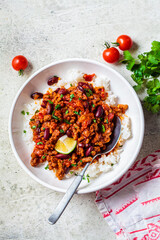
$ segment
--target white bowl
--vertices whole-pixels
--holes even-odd
[[[129,105],[129,109],[126,111],[131,120],[132,130],[132,138],[126,141],[124,145],[124,150],[121,154],[121,159],[117,166],[111,171],[101,175],[89,184],[81,183],[76,193],[89,193],[103,188],[113,183],[126,172],[135,160],[140,150],[142,144],[144,133],[144,120],[143,111],[138,97],[134,90],[128,82],[117,72],[108,66],[92,60],[84,59],[66,59],[68,60],[63,60],[53,63],[42,68],[31,76],[19,90],[16,96],[11,109],[9,123],[9,136],[12,149],[19,163],[26,172],[35,180],[43,185],[56,191],[65,192],[73,180],[73,178],[61,180],[56,179],[52,171],[46,171],[43,166],[34,168],[30,164],[30,155],[31,153],[27,145],[22,137],[23,128],[22,123],[23,117],[21,113],[24,104],[31,102],[30,94],[35,91],[43,92],[43,89],[47,87],[46,81],[51,75],[65,76],[65,74],[68,70],[76,68],[76,69],[86,73],[95,73],[98,75],[106,75],[110,81],[111,89],[115,95],[117,95],[120,103]]]

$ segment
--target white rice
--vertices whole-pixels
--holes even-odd
[[[119,147],[119,148],[112,152],[106,157],[105,155],[102,155],[98,162],[90,165],[86,172],[86,176],[87,174],[91,177],[89,178],[93,178],[97,177],[100,173],[111,171],[120,160],[121,156],[121,152],[123,151],[123,147]],[[22,135],[25,141],[29,146],[31,152],[33,151],[34,143],[32,139],[33,138],[33,134],[31,129],[30,128],[29,123],[30,119],[35,113],[35,111],[39,109],[41,104],[41,100],[37,100],[30,103],[32,104],[27,104],[24,106],[24,110],[29,113],[29,115],[25,114],[24,128],[26,131],[26,133]],[[69,88],[71,83],[74,87],[79,81],[83,81],[83,73],[75,69],[68,71],[65,77],[66,78],[61,78],[58,83],[53,86],[49,87],[53,90],[55,90],[59,87],[65,86],[65,88]],[[110,105],[117,105],[117,96],[114,95],[110,90],[110,82],[106,77],[102,76],[98,75],[100,76],[96,76],[92,83],[93,83],[93,85],[98,87],[103,86],[108,93],[108,96],[106,101],[104,102]],[[130,138],[131,136],[131,126],[130,119],[127,115],[123,115],[123,119],[121,122],[121,133],[119,141],[119,144],[122,146],[126,140]],[[75,174],[69,172],[66,177],[68,178],[74,175]],[[48,88],[44,89],[44,93],[46,92]],[[77,170],[76,173],[78,173]]]

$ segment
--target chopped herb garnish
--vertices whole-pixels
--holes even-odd
[[[40,110],[36,110],[35,113],[38,113],[39,111]]]
[[[47,157],[44,155],[43,154],[42,159],[45,159]]]
[[[82,163],[82,160],[79,161]]]
[[[26,130],[23,130],[24,133],[26,133]]]
[[[88,183],[90,182],[89,178],[90,176],[88,174],[86,175]]]
[[[58,103],[55,107],[56,110],[62,107],[61,106],[60,104],[59,104]]]
[[[70,84],[71,87],[74,85]]]
[[[45,128],[42,129],[45,130]]]
[[[81,98],[78,99],[81,100]]]
[[[100,120],[103,120],[102,116],[101,118],[100,116]]]
[[[93,122],[96,123],[96,119],[93,119]]]
[[[77,111],[75,111],[73,112],[77,115],[79,115],[81,114]]]
[[[45,168],[45,170],[49,169],[49,165],[48,164]]]
[[[75,176],[78,176],[78,173],[75,173]]]
[[[77,126],[73,127],[76,129],[77,129]]]
[[[70,174],[73,174],[73,171],[70,171]]]
[[[61,93],[60,98],[63,98],[64,95],[62,94]]]
[[[60,118],[54,115],[54,111],[53,110],[52,116],[53,118],[60,121]]]
[[[66,110],[65,114],[69,114],[67,113],[70,111]]]
[[[62,129],[60,129],[60,133],[64,133],[64,130]]]
[[[26,112],[27,115],[29,115],[29,112]]]
[[[36,127],[35,125],[30,128],[34,129],[36,128]]]
[[[71,102],[74,97],[75,97],[74,94],[71,94],[70,96],[70,100]]]
[[[34,119],[30,119],[30,121],[34,121]]]
[[[83,180],[86,180],[85,176],[83,176]]]
[[[71,166],[77,166],[77,164],[71,164]]]
[[[106,119],[106,123],[108,124],[108,119]]]
[[[94,103],[93,105],[92,103],[92,107],[95,107]]]
[[[90,94],[91,95],[93,95],[93,93],[89,88],[88,91]]]
[[[102,125],[102,130],[103,134],[105,131],[105,127],[106,126]]]
[[[112,164],[111,162],[111,166],[114,166],[113,162]]]
[[[43,145],[43,142],[38,142],[37,145]]]
[[[25,111],[23,110],[22,109],[21,114],[25,115]]]
[[[50,100],[46,100],[51,104],[52,104],[54,103]]]
[[[71,158],[69,158],[69,161],[71,161]]]
[[[91,96],[90,93],[86,92],[86,96],[89,97]]]
[[[123,147],[123,145],[118,146],[121,147]]]
[[[68,124],[72,124],[66,119],[64,119],[64,123],[65,122]]]

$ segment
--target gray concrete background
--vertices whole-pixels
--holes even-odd
[[[58,239],[65,240],[80,239],[93,240],[112,240],[116,239],[114,234],[102,218],[94,202],[95,197],[95,193],[79,196],[75,195],[60,220],[55,226],[51,226],[47,223],[47,219],[51,212],[61,199],[63,194],[47,189],[34,181],[24,172],[18,164],[12,152],[8,137],[8,118],[12,102],[18,90],[30,75],[43,66],[57,60],[66,58],[77,57],[88,58],[103,62],[101,54],[103,50],[103,44],[105,40],[115,41],[118,36],[124,33],[130,35],[137,44],[133,48],[133,52],[136,56],[139,52],[145,51],[150,49],[150,45],[153,40],[160,40],[160,4],[159,0],[142,0],[138,1],[134,0],[71,0],[66,1],[50,0],[5,0],[1,0],[0,15],[1,20],[0,37],[1,50],[0,69],[1,76],[0,97],[1,110],[0,127],[1,134],[0,153],[1,158],[0,169],[0,239],[33,240],[37,239],[42,240]],[[144,141],[139,157],[143,157],[155,150],[160,148],[160,117],[144,111],[146,127]],[[18,77],[18,73],[11,68],[12,57],[22,53],[30,61],[30,66],[23,77]],[[119,72],[132,84],[130,73],[121,65],[109,65]]]

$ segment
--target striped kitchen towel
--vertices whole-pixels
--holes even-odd
[[[117,181],[111,185],[104,189],[97,191],[95,201],[97,206],[103,217],[107,222],[111,228],[116,234],[118,240],[156,240],[160,239],[160,150],[158,150],[143,159],[135,162],[129,170]]]

